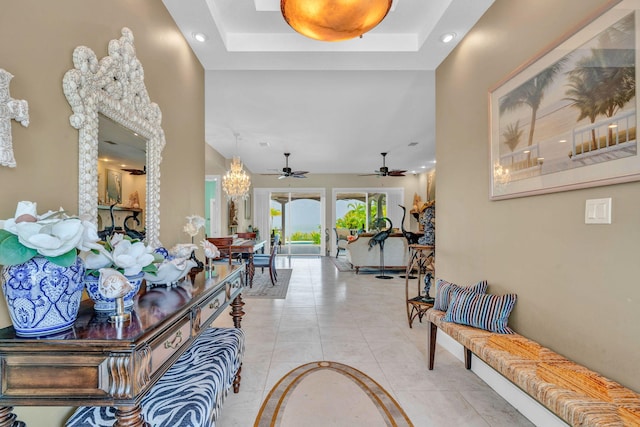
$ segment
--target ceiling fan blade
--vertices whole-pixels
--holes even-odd
[[[405,176],[405,172],[408,172],[405,170],[392,170],[388,172],[388,176]]]
[[[144,175],[146,174],[146,170],[137,169],[132,169],[126,168],[120,170],[128,172],[132,175]]]

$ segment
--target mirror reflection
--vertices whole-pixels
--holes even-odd
[[[100,237],[104,238],[114,232],[123,233],[133,238],[144,239],[145,235],[146,167],[147,140],[131,130],[117,123],[103,115],[99,113],[98,152],[98,214],[97,223]]]

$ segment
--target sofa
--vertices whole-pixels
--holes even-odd
[[[347,260],[355,269],[357,274],[361,268],[380,268],[380,245],[375,245],[370,250],[369,241],[376,233],[362,233],[347,244]],[[384,265],[386,269],[405,269],[408,261],[408,246],[405,237],[400,233],[392,233],[384,242]]]

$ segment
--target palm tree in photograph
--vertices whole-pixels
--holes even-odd
[[[576,121],[578,122],[586,118],[589,118],[590,123],[594,123],[598,115],[598,95],[594,89],[593,73],[574,73],[575,69],[569,72],[568,84],[568,88],[565,93],[568,97],[564,98],[572,102],[572,106],[579,109],[580,113]],[[597,148],[596,134],[595,129],[591,129],[592,146],[592,150]]]
[[[513,152],[520,142],[524,129],[520,129],[520,121],[518,120],[514,123],[510,123],[505,130],[502,135],[504,139],[504,143],[507,145],[511,152]]]
[[[533,145],[533,139],[538,110],[544,97],[545,91],[561,71],[567,61],[567,57],[564,57],[510,92],[501,99],[499,105],[499,112],[501,116],[504,112],[516,110],[525,104],[531,108],[531,115],[528,142],[528,146]]]
[[[577,121],[588,117],[593,124],[600,114],[609,118],[613,117],[630,101],[634,98],[636,89],[635,74],[634,25],[632,13],[601,34],[598,40],[598,48],[591,48],[591,55],[580,59],[576,64],[575,68],[568,72],[569,88],[566,92],[568,100],[573,101],[573,105],[581,111]],[[596,137],[595,130],[592,130],[592,149],[599,149]],[[613,127],[608,129],[608,140],[610,145],[613,138]]]

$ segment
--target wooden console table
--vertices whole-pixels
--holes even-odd
[[[108,321],[109,317],[94,311],[92,300],[82,302],[78,318],[72,329],[54,336],[39,338],[22,338],[16,336],[12,326],[0,330],[0,427],[15,427],[24,426],[12,412],[12,406],[117,406],[117,426],[137,427],[148,426],[141,414],[140,401],[145,394],[202,332],[230,305],[235,327],[240,327],[244,304],[241,294],[245,279],[245,265],[224,265],[216,264],[217,277],[209,277],[204,271],[189,275],[178,287],[163,287],[143,288],[136,298],[130,321],[118,326]]]
[[[410,255],[405,277],[407,309],[408,322],[411,329],[414,318],[418,317],[420,321],[428,309],[433,308],[433,298],[429,299],[423,292],[423,277],[430,271],[432,275],[435,271],[435,247],[431,246],[415,244],[409,244]],[[417,281],[417,295],[410,298],[409,288],[411,276]],[[410,274],[415,270],[417,273],[417,277]]]

